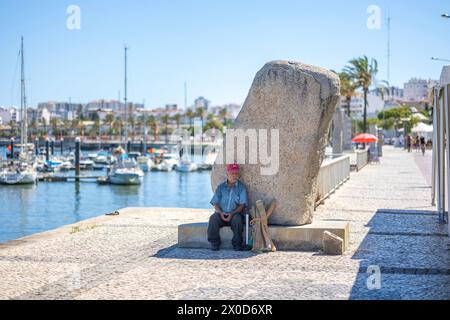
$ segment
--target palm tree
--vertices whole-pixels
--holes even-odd
[[[94,125],[92,127],[90,134],[93,138],[97,136],[100,136],[100,129],[101,127],[99,118],[94,121]]]
[[[113,132],[115,136],[119,136],[119,140],[120,140],[122,136],[123,122],[121,118],[119,117],[117,117],[113,122],[112,127],[114,132]]]
[[[156,138],[157,132],[157,122],[154,116],[152,114],[147,120],[147,126],[150,127],[151,131],[153,131],[154,141],[157,141],[157,136]]]
[[[370,62],[366,55],[362,57],[350,60],[348,65],[344,68],[344,72],[347,73],[354,82],[357,87],[362,89],[364,93],[364,103],[363,126],[363,131],[366,132],[367,130],[367,96],[370,85],[371,86],[373,78],[374,78],[378,71],[378,65],[376,60],[372,58]]]
[[[203,136],[204,120],[206,116],[206,110],[202,107],[200,107],[196,109],[196,114],[201,120],[201,140],[203,146]]]
[[[195,117],[196,116],[192,109],[188,109],[186,112],[186,115],[189,119],[190,127],[193,127],[193,120]],[[192,131],[193,133],[193,130]]]
[[[340,79],[341,84],[340,89],[340,95],[345,98],[345,99],[347,106],[346,111],[348,116],[350,116],[351,110],[351,105],[350,107],[352,97],[355,95],[356,88],[356,84],[353,81],[353,80],[349,74],[345,72],[342,72],[338,74]]]
[[[39,126],[39,124],[37,120],[35,119],[34,118],[31,122],[30,126],[31,130],[31,134],[37,135],[37,130]]]
[[[114,122],[114,115],[112,113],[108,113],[105,118],[105,123],[109,126],[109,130],[110,140],[112,140],[112,134],[113,128],[112,126]]]
[[[167,145],[168,141],[168,126],[170,118],[168,114],[164,114],[166,115],[163,115],[161,119],[162,119],[162,121],[165,126],[165,142]]]
[[[222,108],[219,112],[219,118],[222,119],[223,125],[226,126],[226,121],[228,117],[228,112],[227,108],[223,107],[225,108]]]
[[[14,137],[17,135],[16,122],[12,120],[10,120],[9,123],[10,128],[11,136]]]
[[[181,128],[180,127],[182,115],[179,113],[178,113],[173,116],[173,120],[175,120],[176,121],[177,129]]]
[[[57,129],[59,125],[59,120],[57,118],[53,118],[50,120],[50,124],[52,128],[52,133],[55,137]]]
[[[82,121],[78,118],[76,118],[72,120],[72,129],[73,129],[79,132],[79,133],[82,137]],[[45,124],[45,120],[44,118],[44,122]]]
[[[64,130],[64,134],[61,134],[61,136],[67,135],[66,136],[70,135],[68,133],[71,128],[72,124],[73,123],[69,120],[65,120],[63,126]]]

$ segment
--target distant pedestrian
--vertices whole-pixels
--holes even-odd
[[[406,143],[407,149],[410,154],[411,151],[412,141],[412,137],[409,135],[407,135],[406,138]]]
[[[418,134],[415,139],[415,144],[416,152],[420,152],[420,145],[421,145],[420,141],[420,137]]]
[[[425,156],[426,148],[426,141],[424,136],[421,136],[420,139],[420,146],[423,156]]]

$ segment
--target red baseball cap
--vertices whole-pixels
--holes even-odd
[[[239,173],[239,165],[237,164],[227,164],[227,173]]]

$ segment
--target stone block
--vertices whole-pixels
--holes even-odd
[[[328,231],[324,231],[323,234],[323,252],[328,255],[342,255],[344,252],[344,241],[343,239]]]
[[[323,249],[323,235],[325,231],[331,232],[342,239],[343,248],[348,248],[349,242],[349,223],[340,221],[316,221],[311,224],[302,226],[269,226],[269,232],[274,243],[278,250],[318,251]],[[210,244],[207,240],[207,231],[208,223],[194,223],[190,224],[183,224],[178,227],[178,246],[182,248],[210,248]],[[232,248],[231,240],[233,235],[230,227],[223,227],[220,232],[222,243],[221,248],[227,249]]]

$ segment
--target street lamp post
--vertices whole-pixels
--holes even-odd
[[[437,61],[450,62],[450,60],[448,59],[444,59],[436,57],[431,57],[431,60]]]

